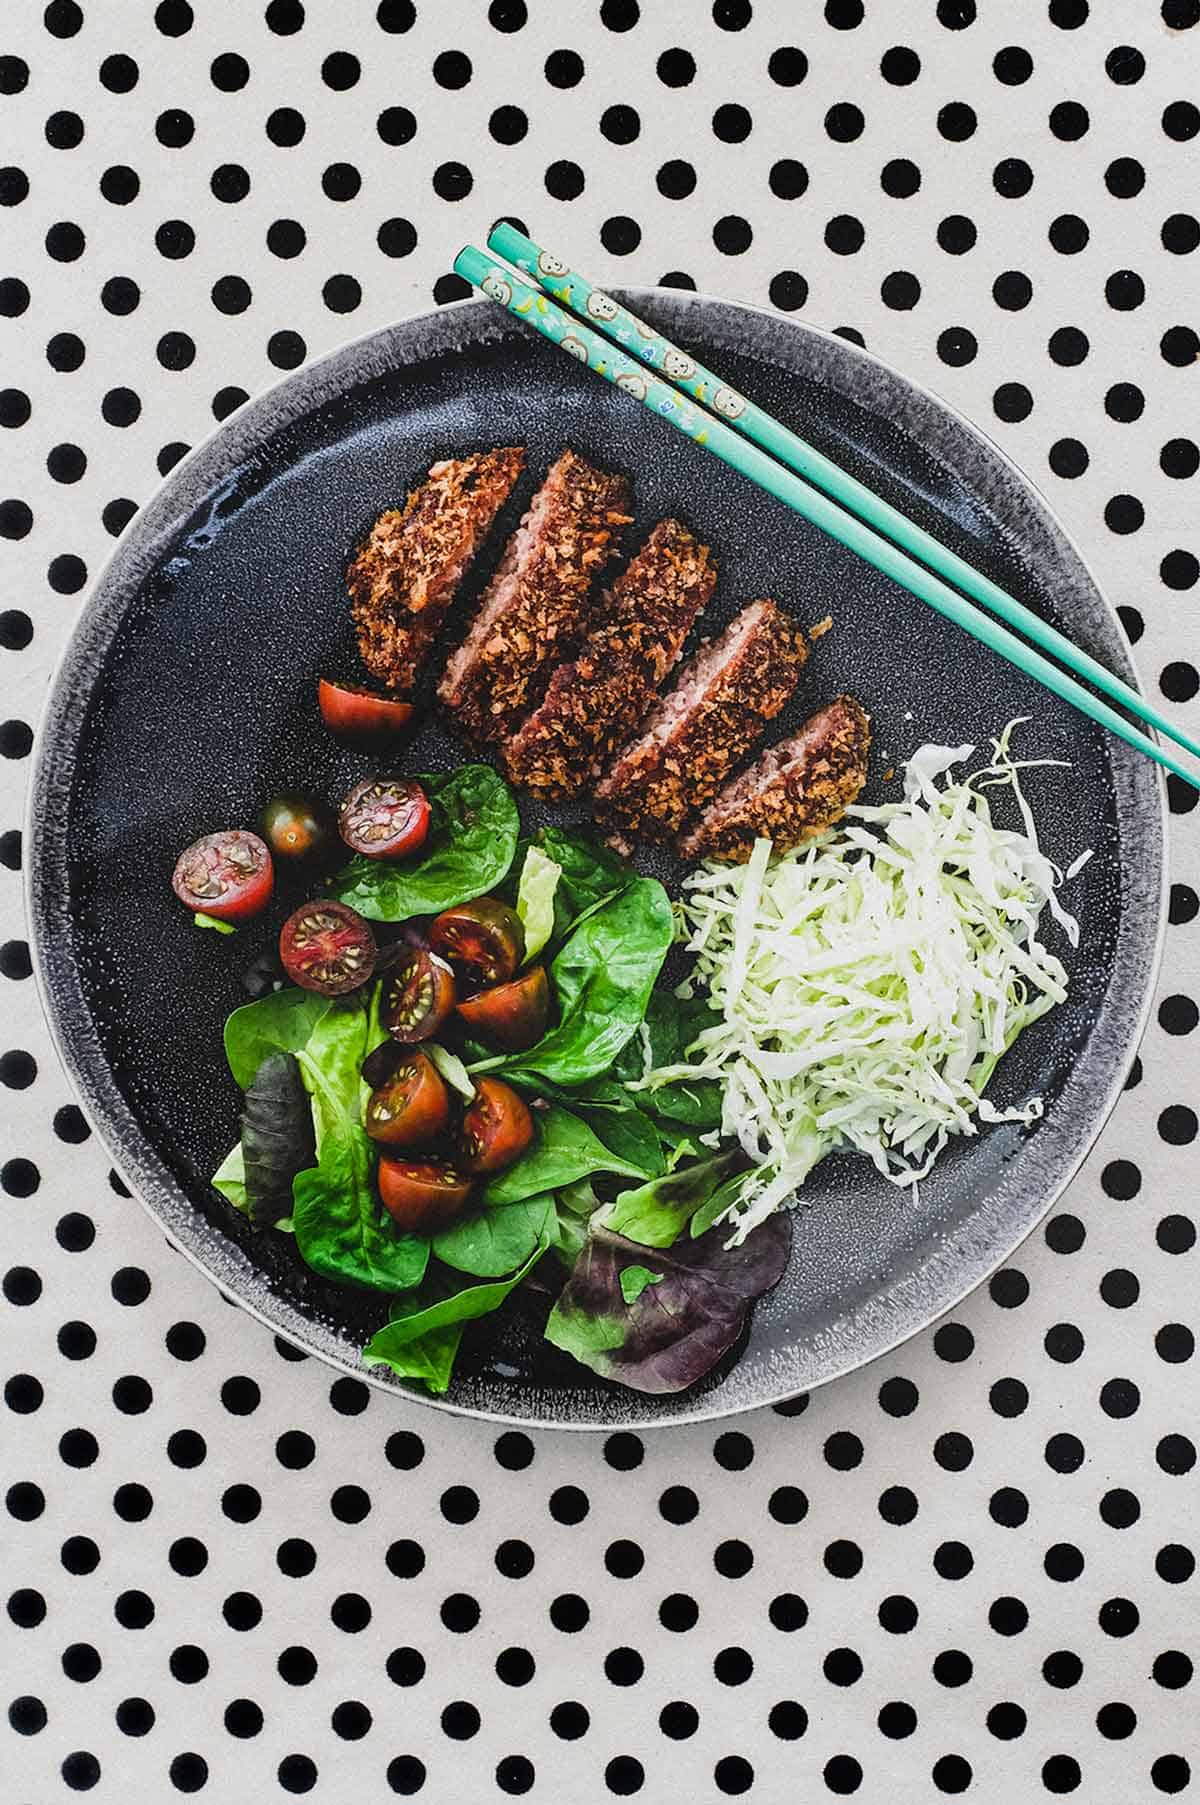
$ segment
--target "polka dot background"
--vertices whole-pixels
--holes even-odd
[[[113,1173],[61,1074],[36,1005],[21,909],[19,819],[33,728],[52,663],[115,536],[185,450],[278,373],[401,314],[460,296],[451,257],[507,213],[602,280],[697,285],[837,329],[931,384],[993,433],[1050,496],[1118,605],[1146,682],[1197,729],[1198,0],[1082,1],[694,0],[437,0],[25,1],[0,24],[0,311],[3,342],[0,665],[3,1354],[3,1797],[19,1805],[93,1797],[536,1799],[802,1797],[1142,1800],[1197,1792],[1195,1245],[1199,970],[1195,793],[1172,783],[1173,882],[1161,992],[1128,1090],[1077,1183],[1009,1265],[935,1330],[809,1400],[712,1427],[597,1439],[504,1431],[397,1403],[278,1344],[173,1253]]]

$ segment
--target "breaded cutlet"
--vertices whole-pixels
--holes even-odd
[[[682,859],[715,858],[739,863],[748,859],[757,838],[770,838],[776,851],[785,850],[834,826],[858,795],[866,780],[870,738],[869,718],[855,698],[844,694],[812,716],[794,736],[768,749],[752,767],[724,788],[677,846]]]
[[[593,582],[617,549],[620,530],[629,523],[630,487],[626,477],[600,470],[569,449],[556,460],[507,547],[464,642],[450,657],[437,693],[460,732],[480,744],[506,738],[539,700],[552,667],[575,648],[591,621],[590,597]]]
[[[403,508],[389,510],[378,518],[350,561],[347,578],[362,660],[371,675],[394,692],[409,693],[433,640],[445,620],[463,578],[520,474],[525,455],[520,447],[506,447],[464,457],[442,460],[432,465],[424,482],[410,493]]]
[[[691,812],[705,805],[761,736],[768,721],[778,714],[793,693],[808,652],[802,630],[776,603],[768,599],[750,602],[718,637],[705,644],[683,668],[674,688],[655,705],[637,736],[621,750],[594,794],[598,819],[623,836],[655,840],[673,839]]]
[[[677,663],[695,619],[710,599],[716,580],[716,565],[709,549],[676,519],[659,521],[650,536],[603,597],[595,611],[596,623],[575,658],[555,669],[542,702],[500,751],[508,778],[547,798],[564,799],[578,794],[645,715],[659,687]]]

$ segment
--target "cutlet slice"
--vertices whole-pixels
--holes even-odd
[[[691,812],[707,803],[791,696],[808,653],[802,630],[770,599],[751,602],[718,637],[707,643],[684,667],[674,689],[653,708],[638,738],[626,745],[595,792],[597,815],[607,826],[634,837],[661,840],[673,838]]]
[[[445,619],[461,581],[518,478],[525,456],[518,446],[435,462],[423,483],[409,494],[405,506],[380,515],[348,567],[347,578],[362,659],[371,675],[395,691],[410,691],[419,669]]]
[[[701,544],[677,519],[659,521],[640,550],[602,598],[594,613],[596,622],[577,657],[555,669],[543,700],[503,749],[502,759],[509,778],[548,798],[563,799],[576,795],[644,716],[660,686],[677,663],[695,619],[710,599],[716,580],[716,565],[709,548]]]
[[[748,859],[757,838],[770,838],[776,851],[783,851],[826,830],[839,820],[865,784],[870,740],[869,718],[855,698],[844,694],[812,716],[794,736],[768,749],[750,769],[724,787],[691,831],[679,841],[680,856],[686,859],[712,857],[736,863]]]
[[[568,448],[555,462],[506,550],[464,643],[451,655],[437,693],[465,735],[484,744],[511,735],[523,715],[539,701],[549,672],[587,628],[591,583],[616,550],[620,529],[629,522],[630,486],[624,477],[595,468]]]

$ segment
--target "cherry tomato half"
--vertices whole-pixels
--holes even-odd
[[[456,994],[453,972],[444,960],[420,947],[410,947],[403,950],[385,979],[380,1004],[380,1021],[392,1038],[405,1044],[422,1041],[435,1035],[453,1013]]]
[[[298,795],[280,795],[268,802],[261,816],[264,836],[274,856],[297,861],[318,857],[328,851],[333,838],[333,826],[331,814],[323,803]]]
[[[425,1053],[413,1052],[403,1058],[386,1082],[372,1092],[364,1112],[364,1128],[370,1139],[387,1146],[408,1148],[427,1145],[444,1131],[450,1119],[450,1101],[447,1087],[433,1063]]]
[[[512,908],[495,898],[485,896],[446,910],[434,920],[429,933],[429,942],[432,949],[450,961],[465,981],[479,988],[505,983],[516,974],[524,954],[524,930],[520,918]]]
[[[352,739],[373,740],[397,736],[406,730],[414,717],[415,709],[411,703],[377,693],[362,685],[334,682],[323,677],[318,683],[318,702],[323,721],[333,731]]]
[[[371,858],[399,858],[414,852],[423,844],[429,829],[430,811],[427,796],[417,783],[404,779],[375,778],[365,780],[356,785],[342,805],[339,821],[340,836],[352,850]]]
[[[493,986],[457,1004],[457,1012],[473,1033],[489,1045],[507,1051],[521,1051],[533,1046],[544,1034],[550,1011],[550,986],[544,967],[536,966],[510,982]]]
[[[265,908],[273,893],[274,875],[270,851],[259,836],[241,829],[217,831],[203,836],[181,854],[175,866],[172,881],[174,892],[186,907],[224,921],[239,922],[255,916]]]
[[[280,934],[279,955],[287,975],[300,987],[329,996],[344,994],[366,983],[375,971],[376,947],[369,925],[356,911],[335,900],[316,900],[302,904],[287,920]]]
[[[464,1170],[475,1175],[493,1175],[513,1164],[528,1147],[533,1137],[533,1121],[527,1105],[514,1089],[498,1079],[485,1077],[479,1080],[475,1096],[464,1114],[459,1145],[459,1161]]]
[[[400,1228],[409,1233],[432,1235],[447,1227],[461,1214],[471,1194],[472,1178],[448,1162],[440,1160],[406,1161],[385,1157],[379,1162],[378,1185],[381,1201]]]

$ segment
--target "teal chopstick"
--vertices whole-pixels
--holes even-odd
[[[716,375],[515,228],[502,221],[489,234],[488,247],[529,277],[532,282],[701,404],[728,419],[735,429],[999,616],[1175,742],[1200,758],[1200,741],[1190,737],[1165,713],[1012,595],[753,402],[735,393]]]
[[[1199,778],[1115,710],[1003,626],[982,613],[937,576],[753,444],[644,368],[507,268],[470,245],[455,258],[454,271],[528,325],[777,498],[1067,702],[1198,789]]]

